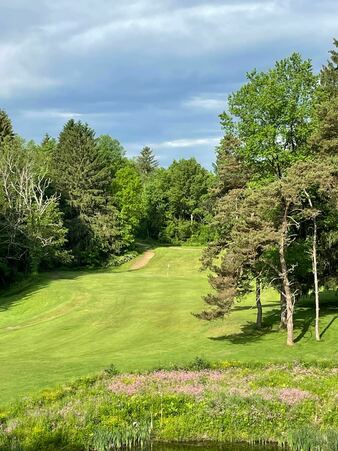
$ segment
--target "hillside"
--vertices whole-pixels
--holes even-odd
[[[333,359],[337,357],[336,345],[338,333],[338,306],[333,297],[327,296],[323,304],[321,326],[323,332],[322,343],[315,343],[313,333],[313,321],[312,300],[302,304],[295,313],[297,344],[291,349],[286,347],[284,333],[278,331],[278,296],[271,290],[266,290],[263,295],[265,323],[267,327],[259,334],[250,326],[256,315],[252,297],[240,303],[229,318],[213,323],[201,322],[190,314],[202,308],[201,296],[208,291],[207,275],[199,271],[199,259],[201,250],[197,248],[155,248],[155,254],[142,269],[130,270],[136,262],[131,262],[114,271],[62,271],[42,274],[23,289],[13,289],[0,298],[0,398],[2,403],[20,395],[67,381],[78,376],[94,373],[114,363],[121,371],[142,370],[176,363],[183,364],[200,355],[210,360],[277,361]]]

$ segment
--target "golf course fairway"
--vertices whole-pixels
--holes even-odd
[[[209,289],[206,273],[200,271],[201,248],[183,247],[158,247],[153,250],[153,255],[148,255],[144,265],[132,261],[115,270],[63,271],[40,274],[23,285],[14,287],[0,296],[0,404],[44,388],[97,372],[112,364],[122,371],[146,370],[172,364],[182,365],[200,356],[211,361],[257,361],[266,362],[302,360],[314,361],[337,358],[334,350],[338,335],[338,313],[333,294],[323,294],[321,317],[322,342],[316,343],[314,336],[314,316],[313,301],[309,299],[297,306],[295,317],[296,345],[289,349],[285,344],[285,332],[279,330],[279,312],[278,295],[271,289],[264,290],[262,298],[264,321],[264,328],[260,332],[253,327],[256,313],[253,296],[249,296],[237,304],[232,314],[223,320],[209,323],[197,319],[192,313],[201,311],[203,304],[202,297]]]

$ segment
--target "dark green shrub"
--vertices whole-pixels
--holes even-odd
[[[114,364],[111,364],[110,366],[104,369],[104,371],[107,375],[111,376],[118,375],[119,373],[118,369],[117,368]]]

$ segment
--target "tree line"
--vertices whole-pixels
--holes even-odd
[[[26,142],[14,132],[11,121],[5,111],[0,112],[0,285],[4,286],[28,273],[32,273],[64,265],[76,267],[92,267],[117,264],[127,258],[139,238],[157,240],[171,244],[190,243],[206,243],[210,235],[209,217],[211,212],[208,202],[208,192],[214,176],[192,158],[175,161],[166,169],[160,167],[152,150],[145,146],[136,158],[127,158],[125,149],[117,140],[107,135],[96,137],[94,130],[84,123],[71,119],[66,123],[57,139],[46,135],[39,144],[32,141]]]
[[[11,121],[5,111],[0,112],[0,284],[4,286],[23,275],[59,266],[88,267],[119,264],[127,257],[138,239],[151,239],[173,244],[206,244],[202,260],[203,267],[210,272],[211,293],[204,298],[208,308],[196,316],[202,319],[210,320],[225,316],[242,296],[252,291],[256,292],[257,326],[262,327],[263,313],[261,289],[272,285],[280,294],[281,327],[287,328],[287,344],[293,344],[293,316],[299,297],[313,291],[316,305],[316,339],[320,338],[319,321],[320,287],[336,285],[338,245],[337,210],[338,84],[338,43],[335,39],[330,59],[319,75],[314,73],[310,60],[304,60],[296,53],[278,62],[267,72],[253,71],[247,74],[247,81],[240,89],[229,96],[227,110],[219,116],[224,135],[216,149],[216,162],[211,172],[204,168],[193,158],[176,160],[167,168],[160,167],[152,150],[145,146],[136,158],[127,158],[125,150],[119,141],[107,135],[97,137],[90,125],[71,119],[66,123],[57,139],[46,135],[41,143],[26,142],[14,132]]]

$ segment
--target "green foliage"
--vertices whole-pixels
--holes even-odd
[[[142,194],[142,202],[144,206],[144,217],[141,223],[141,230],[144,237],[148,239],[151,238],[157,240],[161,239],[162,235],[162,231],[165,227],[166,221],[166,213],[168,204],[167,193],[167,172],[164,168],[159,168],[152,173],[151,177],[148,177],[145,181]]]
[[[291,449],[300,450],[330,451],[336,449],[338,444],[338,431],[329,429],[322,432],[312,428],[308,427],[304,427],[290,432],[288,435],[287,441]]]
[[[213,190],[215,218],[213,226],[217,231],[215,242],[210,243],[203,259],[204,267],[212,271],[209,279],[212,290],[205,298],[209,308],[196,316],[208,320],[222,317],[230,312],[238,298],[253,290],[252,278],[256,278],[257,325],[261,324],[260,284],[273,285],[281,294],[281,325],[287,327],[287,344],[293,344],[293,315],[296,302],[300,295],[312,289],[318,293],[317,275],[323,285],[328,278],[327,273],[332,273],[331,262],[325,270],[325,261],[332,260],[325,253],[327,238],[330,232],[335,236],[335,228],[328,213],[336,210],[336,194],[337,180],[334,160],[316,156],[317,146],[309,145],[316,127],[315,108],[318,96],[318,79],[313,73],[310,61],[305,61],[297,54],[293,54],[288,58],[277,62],[274,67],[265,73],[253,71],[247,75],[247,83],[228,97],[228,111],[220,116],[225,135],[217,151],[216,174],[216,184]],[[322,84],[329,77],[331,97],[334,66],[330,64],[322,73]],[[317,265],[317,246],[323,260]],[[321,228],[318,233],[318,223]],[[331,223],[331,230],[327,226]],[[316,336],[319,341],[318,330]]]
[[[334,48],[331,52],[331,58],[327,65],[323,67],[320,76],[320,88],[317,96],[316,109],[316,128],[312,137],[311,143],[314,148],[325,154],[337,155],[338,147],[338,93],[338,54],[337,50],[338,46],[338,42],[335,38],[334,43]]]
[[[58,261],[66,261],[68,257],[64,249],[66,230],[64,226],[57,195],[49,193],[50,182],[36,170],[37,166],[34,153],[30,152],[18,137],[9,141],[5,140],[0,157],[0,176],[1,180],[0,189],[0,212],[1,246],[0,253],[3,271],[15,271],[15,268],[20,268],[24,271],[30,270],[36,272],[42,264],[47,266]]]
[[[254,70],[246,75],[248,82],[237,91],[229,96],[228,103],[229,113],[223,113],[220,117],[226,135],[235,135],[239,140],[241,145],[235,148],[235,153],[241,157],[253,169],[259,177],[273,175],[280,177],[284,171],[294,160],[306,157],[309,153],[307,142],[313,130],[312,118],[314,107],[313,103],[314,95],[317,85],[317,78],[312,72],[312,66],[309,60],[303,61],[299,54],[294,53],[290,57],[277,62],[274,67],[265,73]]]
[[[97,145],[99,153],[101,154],[103,158],[109,165],[111,177],[115,177],[117,171],[127,164],[126,152],[124,148],[118,140],[112,138],[108,135],[100,135],[97,140]]]
[[[107,375],[112,376],[119,374],[119,372],[115,365],[113,364],[109,365],[107,368],[106,367],[104,371]]]
[[[115,427],[105,428],[99,428],[95,430],[91,445],[92,445],[95,450],[100,451],[104,451],[110,449],[118,450],[119,449],[133,449],[136,447],[143,447],[150,442],[152,428],[150,424],[144,423],[139,424],[134,422],[133,424],[129,425],[125,424],[115,425]]]
[[[295,365],[288,367],[270,365],[258,368],[232,367],[222,370],[209,369],[167,372],[162,371],[143,374],[104,375],[96,378],[88,385],[79,382],[52,391],[49,397],[39,396],[28,398],[6,408],[1,415],[0,449],[81,449],[95,449],[100,450],[139,447],[147,445],[152,441],[193,441],[278,443],[296,450],[325,451],[337,449],[337,418],[325,416],[325,412],[332,410],[331,397],[333,385],[325,387],[320,394],[313,391],[314,379],[322,381],[328,380],[337,383],[337,376],[333,371]],[[275,383],[267,387],[256,382],[272,373]]]
[[[136,164],[139,171],[141,175],[145,178],[149,176],[158,166],[158,162],[151,148],[147,146],[141,150],[140,154],[136,159]]]
[[[65,217],[65,223],[68,229],[68,243],[78,265],[97,265],[101,263],[111,255],[118,253],[121,247],[121,241],[119,227],[117,220],[117,214],[110,191],[111,180],[110,169],[110,162],[108,152],[100,151],[95,140],[94,131],[85,124],[69,120],[60,135],[58,145],[53,154],[52,167],[53,178],[56,188],[61,194],[61,199]]]
[[[117,171],[116,176],[113,182],[113,189],[115,201],[119,213],[119,217],[122,228],[122,235],[125,243],[129,244],[134,242],[135,236],[140,224],[141,220],[144,215],[144,208],[142,200],[142,179],[136,167],[132,164],[128,164]]]
[[[10,140],[14,138],[14,133],[11,121],[9,117],[5,111],[0,109],[0,147],[2,146],[5,140]]]
[[[337,358],[336,345],[338,332],[336,316],[337,292],[321,293],[321,320],[322,342],[316,343],[313,339],[313,297],[309,296],[299,302],[295,314],[295,335],[297,343],[291,350],[284,345],[284,331],[279,330],[279,294],[270,288],[262,291],[262,301],[264,308],[265,327],[259,332],[255,327],[255,298],[253,294],[243,297],[235,305],[231,314],[225,321],[203,322],[196,319],[191,313],[200,311],[203,307],[202,296],[208,292],[207,274],[200,271],[201,248],[180,246],[182,247],[154,247],[155,255],[143,269],[131,270],[134,262],[129,262],[118,268],[93,270],[60,270],[31,277],[1,294],[0,342],[7,344],[0,348],[0,397],[3,402],[49,386],[53,387],[76,377],[93,374],[106,368],[113,362],[121,372],[150,370],[155,367],[170,368],[186,368],[198,355],[209,361],[221,361],[223,366],[248,365],[251,361],[254,368],[269,361],[282,362],[304,361],[325,369],[330,367],[328,359],[334,363]]]
[[[146,179],[143,192],[144,219],[141,224],[141,230],[144,237],[158,239],[163,242],[174,244],[188,243],[193,244],[204,244],[211,238],[212,233],[208,223],[211,216],[211,209],[209,203],[209,188],[212,182],[212,175],[193,158],[174,161],[167,170],[161,169],[152,172],[151,176]]]
[[[179,220],[202,221],[204,213],[203,208],[203,200],[206,200],[209,186],[210,186],[211,177],[207,170],[203,168],[194,158],[185,160],[183,159],[173,162],[168,169],[167,178],[167,183],[169,206],[168,216]]]
[[[196,357],[188,366],[189,369],[197,370],[210,369],[211,367],[211,363],[206,359],[202,357]]]

